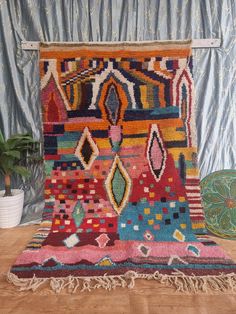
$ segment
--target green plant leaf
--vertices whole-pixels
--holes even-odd
[[[10,156],[8,157],[13,157],[17,159],[20,159],[21,155],[19,151],[14,150],[10,150],[10,151],[3,152],[3,155]]]
[[[39,142],[35,141],[30,134],[17,134],[12,136],[7,140],[5,141],[1,132],[0,139],[0,171],[3,175],[8,174],[16,173],[22,176],[27,176],[31,173],[23,165],[27,164],[31,157],[33,158],[35,153],[39,150]]]
[[[15,166],[14,168],[14,172],[24,177],[26,177],[30,176],[30,171],[25,168],[26,167],[20,166]]]
[[[12,171],[14,167],[14,164],[15,158],[12,158],[8,156],[2,154],[0,157],[0,168],[3,170],[4,174],[10,174]]]
[[[9,148],[13,149],[17,148],[19,150],[26,150],[32,148],[33,148],[34,144],[37,143],[32,137],[31,135],[27,134],[23,134],[21,135],[14,135],[9,138],[6,143],[9,147]]]
[[[0,143],[4,143],[4,139],[1,129],[0,132]]]
[[[0,143],[0,155],[3,151],[4,153],[5,147],[5,143],[1,142]]]

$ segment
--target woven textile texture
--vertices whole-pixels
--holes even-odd
[[[114,44],[42,45],[40,56],[41,94],[43,110],[46,177],[45,188],[45,207],[42,224],[32,240],[10,270],[7,278],[22,289],[34,289],[49,281],[52,289],[58,292],[67,287],[72,291],[102,287],[108,289],[118,286],[133,286],[136,278],[155,279],[167,284],[171,284],[181,291],[214,290],[234,289],[236,285],[235,265],[216,244],[209,240],[205,232],[204,218],[202,209],[197,164],[197,156],[194,121],[194,95],[192,70],[191,42],[178,42],[124,43]]]

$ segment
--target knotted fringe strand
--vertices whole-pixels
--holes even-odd
[[[11,283],[18,287],[20,291],[30,290],[34,291],[41,286],[48,283],[54,292],[59,293],[64,289],[67,289],[69,293],[74,293],[78,290],[82,291],[90,291],[99,288],[103,288],[107,290],[111,290],[117,287],[123,287],[133,288],[135,285],[135,280],[140,279],[155,280],[165,285],[175,287],[178,292],[187,292],[192,293],[213,291],[218,292],[236,292],[236,273],[222,274],[215,276],[196,276],[194,275],[188,276],[178,270],[177,270],[170,275],[162,274],[157,271],[152,274],[140,274],[130,270],[123,275],[109,275],[86,277],[75,277],[71,276],[60,278],[50,277],[52,278],[37,278],[34,274],[34,277],[29,279],[27,278],[19,278],[14,274],[10,272],[7,275],[7,280]]]

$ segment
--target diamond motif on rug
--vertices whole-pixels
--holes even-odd
[[[111,84],[108,90],[108,94],[105,103],[105,105],[108,111],[108,114],[113,125],[117,125],[116,124],[118,120],[118,116],[120,109],[121,105],[120,102],[115,85]]]
[[[146,230],[143,236],[144,236],[144,239],[148,240],[146,241],[150,241],[154,240],[154,235],[152,233],[152,231],[151,233],[148,229],[147,232]]]
[[[73,220],[74,218],[74,222],[77,228],[78,227],[79,227],[82,222],[85,215],[85,214],[84,210],[79,201],[78,200],[73,210],[72,214]]]
[[[128,105],[129,100],[130,96],[127,87],[128,80],[126,80],[122,84],[122,76],[120,72],[116,70],[112,70],[112,72],[103,73],[107,78],[102,82],[101,87],[100,95],[99,99],[98,104],[101,110],[103,119],[108,121],[112,125],[117,125],[123,118],[125,109]]]
[[[151,250],[151,249],[143,244],[140,244],[138,247],[139,250],[144,257],[150,256],[149,255],[149,254]]]
[[[115,211],[120,215],[120,214],[125,206],[128,199],[131,187],[131,180],[118,155],[116,155],[110,171],[107,178],[105,182],[105,186],[111,203]]]
[[[93,162],[99,154],[99,151],[96,144],[92,138],[91,134],[88,128],[89,127],[85,127],[81,137],[75,150],[75,154],[79,159],[81,162],[83,166],[86,170],[90,169]]]
[[[107,234],[102,234],[96,238],[95,239],[98,244],[98,245],[100,248],[104,248],[109,241],[110,239]]]
[[[77,244],[81,241],[80,240],[77,234],[73,234],[71,235],[64,240],[63,241],[63,242],[66,246],[68,248],[72,248]]]
[[[162,138],[161,140],[160,134],[158,128],[156,124],[152,124],[148,142],[147,157],[150,167],[152,173],[156,181],[159,181],[164,173],[166,160],[167,156],[166,150],[164,148]]]
[[[184,242],[185,240],[185,236],[180,230],[176,229],[173,234],[173,238],[177,240],[177,241]]]

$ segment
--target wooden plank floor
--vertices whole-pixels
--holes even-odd
[[[0,314],[21,314],[49,313],[110,314],[124,314],[128,313],[137,314],[167,314],[177,313],[186,314],[236,314],[236,294],[222,294],[216,293],[195,295],[178,293],[173,289],[162,285],[154,281],[138,280],[134,289],[123,289],[119,288],[110,292],[101,289],[96,291],[73,294],[64,293],[57,295],[48,288],[34,292],[20,292],[16,290],[17,288],[6,282],[5,275],[12,263],[14,263],[16,256],[21,252],[36,230],[39,226],[28,226],[9,229],[0,229]],[[225,240],[214,238],[215,241],[222,245],[234,260],[236,260],[236,241]]]

